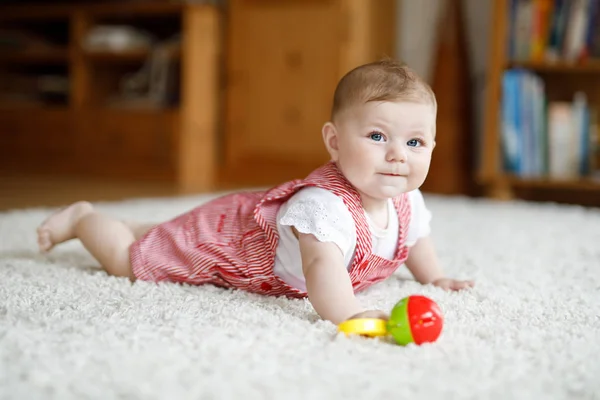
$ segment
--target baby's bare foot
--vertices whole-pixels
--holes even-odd
[[[81,217],[93,211],[93,207],[89,202],[81,201],[73,204],[56,212],[43,222],[37,229],[38,239],[39,251],[46,252],[56,245],[68,240],[75,238],[75,226]]]

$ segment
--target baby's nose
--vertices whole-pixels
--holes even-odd
[[[392,162],[398,162],[405,163],[407,158],[407,153],[405,147],[401,145],[391,145],[388,151],[387,157],[387,161]]]

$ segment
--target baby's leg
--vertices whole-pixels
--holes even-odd
[[[129,259],[129,247],[135,241],[135,237],[131,229],[120,220],[111,218],[96,212],[91,204],[87,202],[77,202],[57,212],[48,218],[38,229],[38,243],[41,251],[48,251],[56,245],[71,239],[79,239],[87,250],[99,261],[104,270],[111,275],[126,277],[134,280]]]
[[[153,223],[141,223],[136,221],[126,220],[121,221],[131,230],[136,240],[140,239],[143,236],[153,227],[157,224]]]

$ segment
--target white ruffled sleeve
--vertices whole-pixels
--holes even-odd
[[[300,190],[289,199],[283,207],[287,207],[282,214],[279,223],[286,226],[293,226],[301,233],[314,235],[320,242],[334,242],[340,249],[345,256],[355,240],[355,229],[354,222],[349,210],[340,198],[331,192],[324,189],[313,187],[308,187]]]
[[[432,214],[427,208],[422,193],[417,189],[409,192],[409,198],[411,206],[411,218],[406,239],[406,246],[411,247],[421,238],[428,236],[431,232],[430,223],[432,218]]]

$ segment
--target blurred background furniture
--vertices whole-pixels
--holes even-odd
[[[264,0],[258,1],[230,0],[228,7],[227,63],[226,67],[227,81],[226,108],[222,172],[219,180],[225,185],[241,186],[256,185],[273,185],[282,181],[303,177],[329,159],[322,140],[321,127],[329,119],[334,89],[339,79],[347,72],[358,65],[394,54],[396,9],[396,0],[342,0],[282,1]]]
[[[9,83],[18,75],[29,83],[14,84],[12,93],[7,86],[0,109],[1,169],[35,174],[42,173],[63,183],[65,177],[101,178],[118,181],[161,183],[158,193],[181,194],[244,186],[269,185],[303,176],[328,159],[320,134],[321,125],[328,119],[333,91],[339,78],[356,65],[394,54],[396,0],[383,0],[255,1],[232,0],[223,5],[179,1],[141,0],[120,2],[75,2],[59,5],[42,4],[5,6],[0,12],[0,25],[33,36],[45,46],[13,45],[0,50],[0,67]],[[23,94],[25,85],[32,90]]]
[[[61,4],[38,3],[1,6],[0,17],[0,165],[4,173],[35,174],[44,173],[51,179],[64,176],[83,178],[102,177],[106,179],[135,182],[161,182],[179,192],[192,192],[213,188],[215,172],[215,153],[221,49],[221,12],[213,5],[158,1],[123,1],[119,2],[76,2]]]
[[[329,116],[333,91],[339,78],[355,66],[386,56],[406,58],[431,84],[438,98],[437,145],[429,176],[422,189],[429,193],[551,200],[600,205],[595,117],[599,90],[598,48],[600,41],[599,0],[493,0],[493,4],[472,0],[294,0],[216,0],[210,1],[154,0],[34,2],[0,1],[0,208],[62,203],[85,197],[93,201],[136,197],[183,194],[271,185],[303,176],[328,159],[319,130]],[[557,177],[551,170],[550,139],[556,130],[546,127],[557,109],[567,114],[577,104],[575,115],[590,121],[581,124],[572,116],[565,119],[562,139],[582,145],[570,149],[571,158],[561,164],[574,166],[573,157],[579,157],[576,175]],[[531,98],[536,110],[523,106],[521,118],[533,119],[536,135],[506,123],[511,106]],[[555,4],[575,4],[561,14],[572,28],[551,35]],[[536,94],[505,90],[506,77],[520,75]],[[518,170],[506,150],[522,149]],[[558,47],[546,58],[550,36]],[[472,101],[474,93],[486,101]],[[482,55],[487,42],[489,55]]]
[[[598,144],[598,105],[600,101],[600,0],[557,1],[553,0],[494,0],[493,25],[490,37],[487,92],[481,163],[477,181],[485,187],[488,196],[500,199],[509,199],[516,196],[524,199],[561,201],[600,206],[600,148]]]
[[[432,88],[435,93],[438,106],[436,143],[428,176],[421,188],[421,191],[449,195],[475,195],[476,189],[474,183],[475,129],[472,104],[471,77],[471,69],[467,46],[466,28],[462,0],[445,0],[443,4],[438,23],[436,44],[433,59]]]

